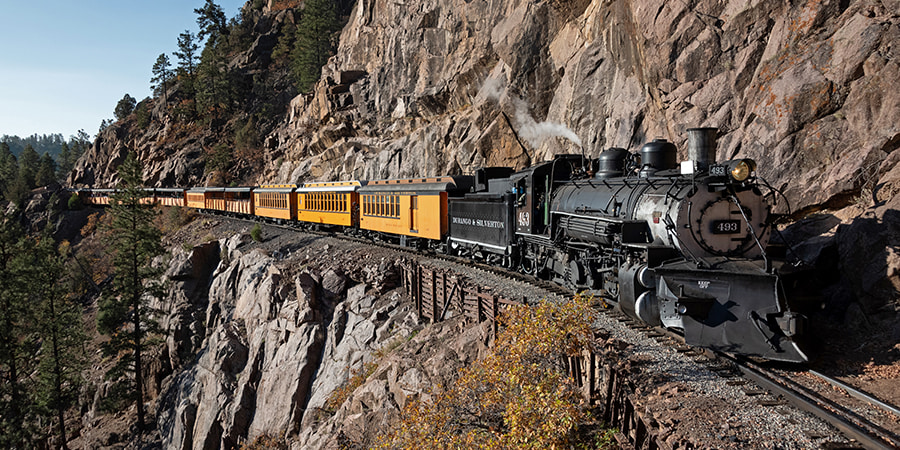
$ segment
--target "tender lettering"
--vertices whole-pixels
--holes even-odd
[[[504,222],[500,221],[493,220],[477,219],[462,217],[458,217],[454,216],[452,219],[452,223],[454,224],[477,227],[486,228],[504,229],[505,227]]]

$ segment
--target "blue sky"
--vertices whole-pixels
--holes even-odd
[[[139,101],[150,95],[151,69],[159,54],[167,53],[174,66],[178,35],[186,29],[198,33],[194,9],[202,6],[206,0],[80,0],[0,0],[0,136],[60,133],[67,138],[82,129],[93,137],[103,119],[112,119],[116,103],[127,93]],[[246,0],[216,0],[229,19],[237,15]]]

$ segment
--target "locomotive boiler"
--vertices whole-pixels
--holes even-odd
[[[648,324],[680,331],[688,344],[770,359],[799,362],[808,360],[794,339],[802,330],[803,317],[787,308],[776,265],[766,253],[771,228],[770,205],[754,175],[756,163],[748,158],[716,163],[716,128],[689,129],[689,160],[678,164],[675,145],[662,139],[645,144],[638,155],[619,148],[608,149],[592,162],[578,155],[560,155],[551,161],[502,178],[492,177],[490,172],[476,173],[476,185],[481,191],[450,202],[450,249],[456,253],[475,255],[606,298],[625,313]]]

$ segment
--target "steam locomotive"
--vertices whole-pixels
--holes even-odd
[[[481,168],[472,175],[368,181],[349,181],[228,188],[218,187],[147,189],[148,201],[301,226],[329,227],[475,259],[552,280],[575,290],[589,291],[614,303],[626,314],[651,325],[680,330],[688,344],[774,360],[805,362],[807,357],[796,342],[803,329],[804,317],[788,308],[779,274],[767,252],[772,216],[766,185],[753,176],[757,165],[748,158],[716,163],[716,128],[688,129],[689,160],[678,163],[675,145],[662,139],[645,144],[637,155],[620,148],[607,149],[593,160],[579,155],[558,155],[552,160],[518,172],[506,167]],[[112,189],[83,189],[78,192],[87,203],[108,204]]]
[[[715,163],[716,128],[688,129],[689,160],[678,164],[676,146],[662,139],[645,144],[637,155],[620,148],[607,149],[591,162],[577,155],[566,155],[517,173],[499,173],[503,169],[484,169],[475,173],[475,192],[450,202],[449,248],[452,253],[475,256],[564,284],[573,289],[595,292],[616,303],[623,312],[648,324],[680,330],[688,344],[774,360],[804,362],[808,358],[796,342],[803,329],[804,317],[788,308],[780,278],[767,251],[771,227],[769,198],[754,176],[756,163],[748,158]]]

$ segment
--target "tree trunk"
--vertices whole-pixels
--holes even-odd
[[[62,370],[60,362],[59,345],[59,332],[55,309],[55,303],[52,294],[48,299],[50,311],[50,315],[53,319],[51,334],[52,354],[54,366],[54,373],[55,407],[57,411],[57,417],[59,429],[60,441],[59,449],[68,450],[64,417],[65,409],[64,409],[62,385]]]
[[[144,417],[145,413],[144,408],[143,382],[142,371],[142,344],[140,304],[141,296],[141,281],[139,277],[138,256],[137,248],[132,251],[132,303],[133,311],[134,345],[135,382],[137,407],[138,435],[139,440],[144,430],[145,424]],[[136,215],[132,215],[132,231],[137,229],[137,219]],[[136,210],[141,205],[132,205]],[[138,243],[134,243],[136,247]]]

